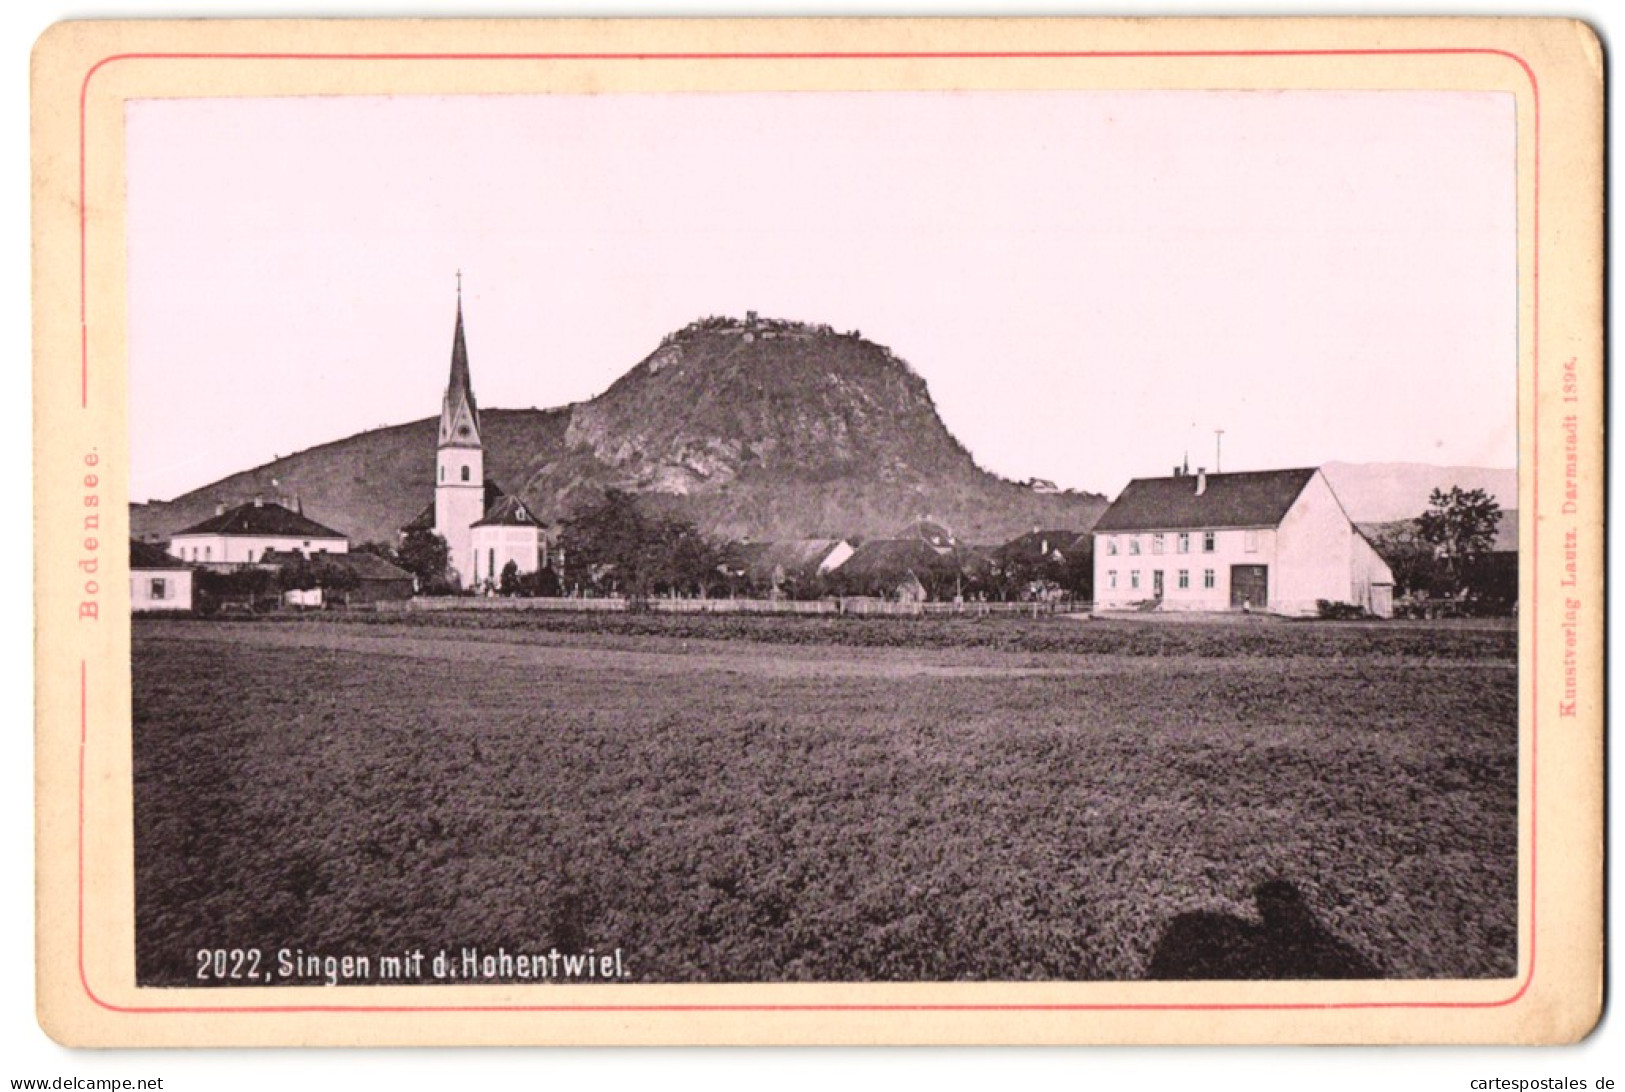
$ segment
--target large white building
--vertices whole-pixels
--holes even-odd
[[[542,525],[519,500],[505,495],[484,473],[484,450],[479,413],[472,388],[459,288],[450,375],[443,399],[438,433],[434,501],[401,530],[405,533],[428,528],[444,539],[448,548],[448,563],[454,583],[467,589],[498,581],[510,560],[520,573],[535,572],[547,562]]]
[[[323,553],[347,553],[350,545],[346,536],[278,503],[258,500],[229,509],[219,508],[215,516],[172,535],[168,551],[182,562],[216,568],[227,568],[260,562],[267,550],[300,551],[307,555]]]
[[[1133,480],[1094,526],[1094,599],[1096,612],[1119,610],[1263,611],[1289,615],[1313,615],[1320,600],[1356,605],[1384,618],[1392,613],[1392,572],[1352,522],[1318,468],[1222,474],[1176,472],[1172,477]]]

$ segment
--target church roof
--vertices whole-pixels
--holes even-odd
[[[1278,526],[1318,470],[1313,468],[1206,475],[1205,489],[1197,494],[1198,475],[1132,480],[1092,529],[1095,533],[1148,530],[1187,530]]]
[[[540,522],[517,497],[503,495],[497,502],[488,508],[483,518],[472,525],[476,527],[485,526],[526,526],[537,527],[541,526]]]
[[[441,445],[480,446],[478,408],[472,388],[461,306],[461,298],[459,289],[449,381],[444,398],[439,439]]]
[[[402,534],[418,530],[435,530],[436,504],[432,499],[414,518],[400,528]],[[484,494],[482,500],[483,509],[487,513],[507,495],[492,479],[488,478],[484,482]]]
[[[241,505],[176,533],[176,535],[273,536],[305,539],[320,538],[346,539],[343,533],[324,526],[275,502],[254,502]]]

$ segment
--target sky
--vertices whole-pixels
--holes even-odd
[[[306,447],[436,414],[446,378],[460,269],[474,387],[482,407],[547,407],[592,398],[693,318],[748,312],[854,329],[889,347],[922,374],[949,429],[993,472],[1115,495],[1131,477],[1165,474],[1176,461],[1235,471],[1352,460],[1515,466],[1516,317],[1513,99],[1496,93],[1142,91],[475,96],[136,101],[127,107],[132,499],[166,498]]]

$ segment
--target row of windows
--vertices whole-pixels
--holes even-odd
[[[468,482],[471,480],[471,470],[469,466],[465,465],[460,468],[461,481]],[[439,481],[445,482],[445,472],[446,468],[443,464],[439,469]]]
[[[1205,530],[1201,535],[1201,552],[1212,553],[1216,551],[1218,532]],[[1192,532],[1179,532],[1175,537],[1176,553],[1187,554],[1191,552]],[[1163,533],[1152,533],[1150,537],[1150,552],[1154,555],[1165,554],[1167,536]],[[1246,530],[1244,534],[1244,548],[1246,552],[1257,552],[1259,545],[1258,530]],[[1132,556],[1138,556],[1142,554],[1141,535],[1127,536],[1127,553]],[[1117,555],[1119,551],[1118,536],[1106,536],[1106,551],[1108,555]]]
[[[1216,570],[1206,568],[1202,573],[1202,586],[1206,589],[1216,588]],[[1190,586],[1190,570],[1182,569],[1177,571],[1176,583],[1178,588],[1187,590]],[[1129,574],[1129,589],[1136,590],[1141,589],[1141,571],[1132,569]],[[1118,570],[1107,570],[1107,588],[1118,589]],[[1158,570],[1158,576],[1162,571]]]
[[[200,561],[212,561],[212,546],[199,547],[195,546],[188,547],[182,546],[179,556],[181,560]],[[251,563],[256,561],[254,548],[248,548],[246,560]],[[303,548],[308,551],[311,546],[311,541],[303,541]],[[325,547],[315,551],[324,555],[327,551]]]

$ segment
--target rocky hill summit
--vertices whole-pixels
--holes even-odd
[[[1086,530],[1107,505],[1097,494],[1041,491],[984,472],[940,420],[924,379],[890,349],[828,327],[750,316],[743,319],[708,317],[666,336],[658,347],[598,397],[553,411],[483,411],[487,473],[553,523],[612,488],[635,492],[659,508],[693,519],[706,533],[727,538],[783,539],[817,536],[884,535],[925,514],[947,523],[966,541],[999,543],[1039,525]],[[433,421],[362,433],[211,484],[164,505],[138,506],[136,530],[172,532],[211,513],[217,500],[234,502],[255,491],[299,496],[307,514],[362,541],[388,539],[432,497]]]

